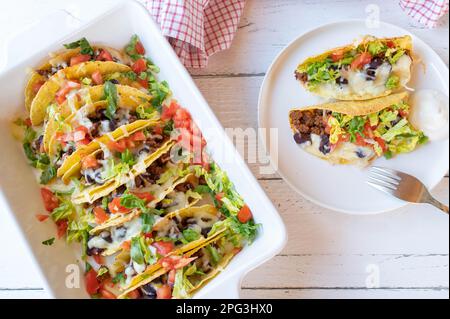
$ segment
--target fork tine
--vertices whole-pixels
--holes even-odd
[[[377,178],[394,185],[397,186],[399,185],[400,181],[391,177],[388,175],[376,172],[377,171],[372,171],[369,173],[369,177],[372,176],[375,178]]]
[[[377,172],[386,175],[399,181],[401,181],[401,177],[399,176],[395,170],[391,169],[374,166],[371,169],[372,172]]]
[[[366,182],[366,183],[371,186],[380,191],[390,195],[394,195],[394,191],[390,189],[379,185],[371,182],[369,181]]]
[[[397,185],[392,184],[387,181],[380,178],[379,178],[372,176],[368,176],[370,182],[371,182],[378,185],[389,189],[393,191],[396,191],[397,189]]]

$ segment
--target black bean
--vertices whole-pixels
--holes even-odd
[[[156,291],[156,290],[151,283],[145,285],[140,288],[143,294],[143,298],[146,299],[156,299],[157,296]]]
[[[206,239],[209,233],[212,229],[213,228],[209,227],[207,228],[203,228],[201,232],[202,236],[203,235]]]
[[[104,231],[100,233],[100,237],[104,240],[109,243],[112,243],[112,240],[111,233],[107,231]]]
[[[294,139],[297,144],[301,144],[305,143],[309,141],[311,141],[311,135],[306,133],[302,134],[301,133],[297,133],[294,135]]]
[[[330,145],[329,136],[327,135],[321,135],[321,141],[320,145],[319,150],[325,155],[329,153],[330,153],[331,149]]]
[[[150,153],[150,147],[148,145],[144,145],[139,151],[138,154],[141,155],[145,153],[146,154]]]
[[[89,248],[86,253],[89,256],[100,255],[105,249],[98,248],[96,247],[91,247],[93,248]]]
[[[374,58],[369,65],[370,68],[372,69],[376,69],[383,64],[383,60],[380,58]]]
[[[114,131],[116,129],[117,125],[115,120],[109,120],[109,127],[110,131]]]
[[[120,239],[121,239],[125,237],[127,232],[127,228],[123,226],[116,228],[115,235]]]
[[[101,175],[101,170],[97,170],[94,175],[94,179],[97,184],[102,185],[105,183],[105,182]]]
[[[87,174],[84,174],[85,179],[88,184],[94,184],[95,182],[95,180],[91,177],[89,173],[85,173]]]
[[[360,158],[361,158],[361,159],[366,157],[366,156],[363,150],[360,149],[356,151],[356,155]]]
[[[112,80],[109,81],[112,82],[112,83],[117,85],[121,83],[116,79],[112,79]]]
[[[340,85],[347,85],[349,83],[348,80],[348,79],[342,77],[338,77],[336,80],[336,83]]]

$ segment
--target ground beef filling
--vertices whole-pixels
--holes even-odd
[[[311,134],[314,134],[321,137],[320,150],[323,154],[327,154],[331,151],[329,139],[329,134],[326,128],[326,120],[330,113],[329,111],[319,110],[305,110],[303,111],[295,111],[290,114],[291,121],[293,125],[296,132],[294,135],[294,139],[297,144],[303,144],[312,141]]]

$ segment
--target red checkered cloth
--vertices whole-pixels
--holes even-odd
[[[421,23],[429,28],[433,28],[437,26],[439,20],[448,12],[449,8],[449,0],[400,0],[400,5],[405,11],[409,15]]]
[[[139,0],[144,3],[160,26],[163,33],[169,40],[175,51],[180,58],[185,67],[198,68],[206,67],[210,56],[218,52],[229,48],[231,44],[238,27],[239,21],[244,8],[245,0]]]

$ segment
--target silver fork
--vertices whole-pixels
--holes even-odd
[[[413,203],[424,203],[433,205],[449,215],[449,207],[436,200],[430,193],[421,181],[414,177],[405,173],[391,169],[378,167],[372,167],[369,172],[367,184],[383,192],[394,196],[402,200]]]

